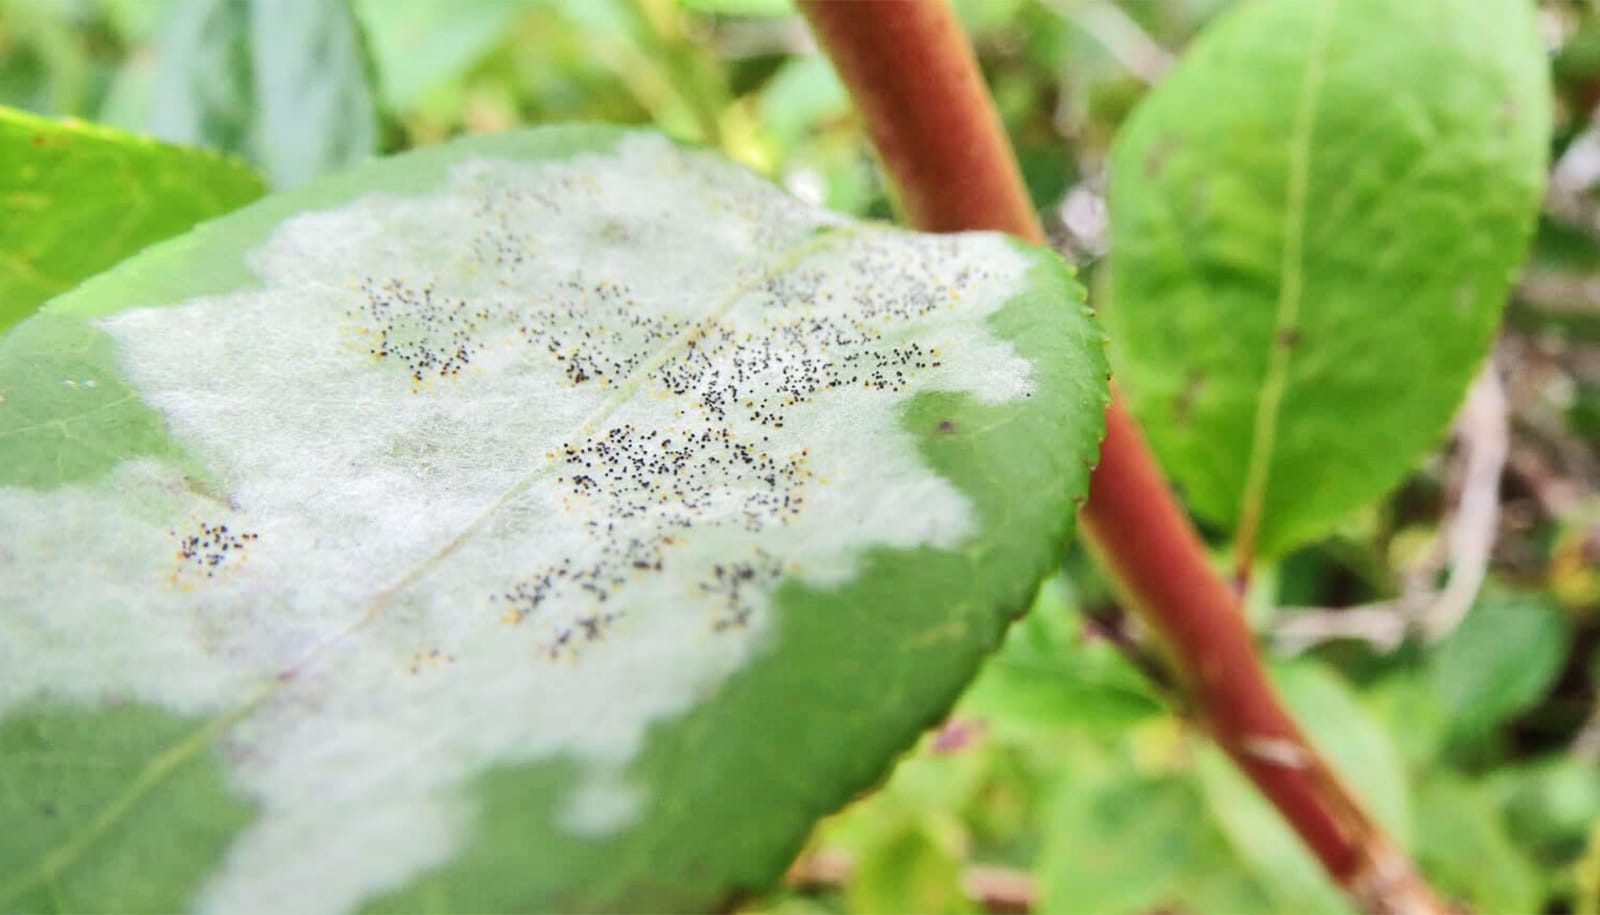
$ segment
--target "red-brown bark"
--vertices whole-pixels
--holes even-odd
[[[1166,483],[1131,416],[1115,401],[1107,413],[1107,432],[1080,521],[1092,548],[1119,584],[1126,598],[1157,634],[1184,679],[1183,686],[1205,728],[1287,820],[1328,871],[1362,909],[1378,912],[1439,912],[1443,909],[1404,853],[1394,845],[1301,734],[1269,684],[1235,592],[1211,566],[1200,539]],[[800,0],[801,8],[858,105],[909,224],[928,231],[994,229],[1040,243],[1044,236],[970,47],[945,0]]]

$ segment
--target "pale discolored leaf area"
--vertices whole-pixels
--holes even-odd
[[[1486,353],[1516,266],[1524,254],[1543,180],[1550,117],[1545,58],[1536,32],[1534,4],[1525,0],[1265,0],[1237,6],[1202,36],[1123,128],[1113,155],[1109,200],[1114,242],[1107,320],[1118,378],[1160,457],[1197,513],[1235,533],[1242,557],[1271,556],[1315,536],[1395,483],[1438,438]]]
[[[719,907],[777,878],[815,820],[872,783],[946,708],[1058,557],[1095,454],[1107,392],[1101,339],[1069,270],[1054,255],[990,234],[923,236],[813,210],[718,157],[612,128],[553,128],[472,139],[410,154],[274,197],[152,250],[58,299],[0,343],[0,822],[39,824],[0,840],[0,908],[352,911],[675,910]]]
[[[186,230],[199,221],[225,213],[261,195],[261,180],[243,163],[206,151],[182,148],[80,122],[56,120],[0,108],[0,207],[8,216],[0,225],[0,335],[51,297],[153,243]]]

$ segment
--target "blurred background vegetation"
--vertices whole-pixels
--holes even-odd
[[[1285,696],[1323,748],[1442,889],[1482,912],[1600,912],[1600,177],[1600,2],[1544,0],[1543,23],[1557,97],[1551,183],[1534,251],[1509,307],[1491,381],[1480,384],[1443,445],[1389,498],[1261,575],[1251,590],[1251,613]],[[89,120],[221,149],[251,159],[282,186],[372,155],[438,142],[458,134],[572,119],[646,124],[717,147],[803,197],[851,214],[891,218],[894,208],[844,91],[785,0],[268,0],[270,13],[344,16],[346,41],[293,49],[325,95],[297,101],[265,125],[257,99],[286,68],[254,51],[207,41],[215,16],[242,12],[247,0],[0,0],[0,105]],[[1086,558],[1074,553],[968,692],[950,722],[906,758],[885,787],[822,824],[783,888],[745,907],[765,911],[1347,912],[1347,906],[1285,827],[1196,730],[1136,622],[1124,616]],[[1197,31],[1231,0],[968,0],[958,3],[1021,161],[1028,187],[1055,242],[1093,288],[1106,239],[1102,166],[1119,123]],[[1467,586],[1487,570],[1466,618],[1436,642],[1407,632],[1451,581]]]

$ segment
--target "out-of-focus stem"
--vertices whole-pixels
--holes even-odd
[[[1269,684],[1234,590],[1212,569],[1201,542],[1158,469],[1134,421],[1118,401],[1107,410],[1107,430],[1081,523],[1087,539],[1128,600],[1158,635],[1183,678],[1183,689],[1208,731],[1273,804],[1357,905],[1370,912],[1441,912],[1445,911],[1406,855],[1387,836],[1301,734]],[[800,0],[801,8],[858,105],[909,224],[928,231],[1001,230],[1037,243],[1044,240],[1014,157],[971,50],[946,0]]]

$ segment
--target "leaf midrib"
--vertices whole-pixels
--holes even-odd
[[[213,718],[154,756],[122,791],[81,828],[41,856],[33,870],[0,887],[0,905],[6,905],[39,882],[54,882],[148,793],[199,754],[219,736],[273,696],[322,653],[379,618],[396,597],[479,533],[500,509],[554,470],[555,459],[539,458],[539,465],[519,479],[445,544],[413,566],[371,599],[367,611],[350,625],[307,649],[304,655],[268,680],[257,694],[238,707]],[[657,349],[654,353],[617,386],[614,393],[574,429],[559,439],[564,441],[600,424],[625,403],[647,382],[653,372],[701,335],[708,324],[727,314],[747,293],[833,243],[870,231],[868,227],[829,224],[796,246],[769,260],[760,271],[734,285],[707,313]]]
[[[1234,544],[1236,573],[1246,576],[1254,559],[1278,430],[1278,421],[1287,385],[1296,327],[1304,293],[1304,248],[1313,138],[1324,79],[1334,10],[1340,0],[1327,0],[1319,6],[1310,41],[1304,77],[1297,100],[1289,146],[1289,166],[1282,232],[1283,236],[1279,292],[1272,331],[1268,339],[1268,367],[1258,397],[1244,487],[1241,496],[1238,525]]]

